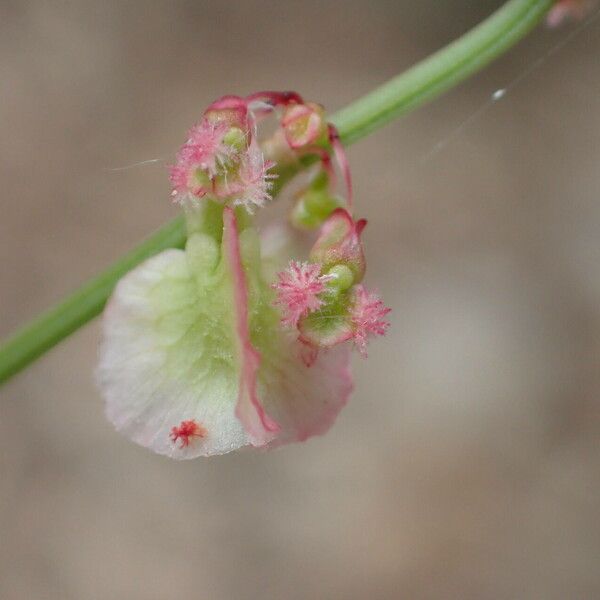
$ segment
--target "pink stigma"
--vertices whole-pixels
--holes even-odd
[[[180,201],[190,196],[199,198],[212,191],[212,186],[202,182],[195,176],[198,171],[205,172],[207,181],[215,176],[220,168],[231,158],[234,152],[232,148],[224,143],[223,138],[229,127],[224,123],[214,124],[205,119],[189,131],[187,141],[178,152],[176,164],[170,169],[170,178],[173,189],[173,194]]]
[[[369,336],[376,335],[384,335],[390,324],[383,318],[389,313],[391,309],[385,306],[380,297],[376,294],[367,292],[363,285],[359,285],[355,287],[354,295],[354,304],[351,311],[351,318],[354,334],[354,342],[356,347],[363,356],[367,356],[366,348]]]
[[[321,268],[319,264],[291,261],[287,269],[278,274],[278,282],[272,285],[277,292],[276,304],[282,307],[283,313],[282,324],[295,327],[300,318],[320,308],[324,302],[317,296],[325,290],[325,282],[327,278],[320,275]]]
[[[190,438],[197,437],[204,438],[207,432],[205,428],[194,420],[186,420],[181,422],[179,426],[172,427],[170,435],[171,441],[175,444],[180,440],[180,444],[179,448],[182,449],[190,445],[191,441]]]
[[[273,161],[265,161],[259,145],[253,140],[240,166],[238,177],[240,181],[232,184],[230,193],[234,196],[234,203],[245,206],[251,213],[253,208],[263,206],[272,199],[270,192],[273,185],[273,180],[278,176],[267,172],[276,165]]]

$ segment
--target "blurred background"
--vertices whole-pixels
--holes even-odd
[[[556,48],[576,27],[538,31],[488,70],[435,102],[351,147],[358,212],[370,220],[365,236],[370,268],[368,281],[393,309],[390,335],[372,345],[368,362],[355,358],[356,392],[328,436],[266,454],[249,452],[179,463],[152,454],[117,435],[103,416],[103,403],[92,379],[99,336],[97,321],[77,333],[0,390],[0,597],[4,600],[161,600],[166,598],[491,600],[600,598],[600,409],[600,215],[599,19]],[[2,188],[0,231],[0,335],[5,335],[76,287],[173,216],[166,168],[187,130],[211,100],[223,94],[291,88],[325,104],[333,112],[469,29],[503,3],[499,0],[195,1],[93,1],[0,0],[0,169]],[[121,170],[113,170],[156,157],[162,162]],[[500,102],[489,102],[493,91],[510,87]]]

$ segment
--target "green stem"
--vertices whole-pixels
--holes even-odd
[[[543,18],[556,0],[510,0],[487,19],[463,36],[403,73],[397,76],[337,113],[333,119],[345,144],[350,144],[365,136],[396,118],[435,98],[481,69],[510,48],[528,33]]]
[[[541,20],[553,4],[555,0],[510,0],[485,21],[454,42],[335,114],[331,119],[339,131],[342,140],[347,146],[402,115],[433,99],[482,68],[519,41]],[[183,247],[185,243],[185,229],[182,217],[178,217],[164,226],[98,276],[90,281],[65,300],[18,331],[0,347],[0,384],[14,375],[60,341],[99,314],[103,309],[118,280],[131,269],[149,257],[169,247]],[[289,169],[279,177],[281,182],[290,178],[295,172]]]

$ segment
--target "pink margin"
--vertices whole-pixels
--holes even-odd
[[[235,213],[231,207],[225,207],[223,215],[224,227],[224,246],[233,279],[233,291],[236,314],[236,330],[239,343],[242,362],[240,377],[238,399],[236,407],[236,416],[241,421],[249,435],[254,446],[262,446],[268,443],[280,430],[279,424],[268,415],[260,402],[257,392],[257,373],[261,359],[260,354],[252,344],[250,338],[248,315],[248,295],[246,281],[242,263],[239,241],[239,235]]]

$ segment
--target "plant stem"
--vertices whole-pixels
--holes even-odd
[[[342,142],[348,145],[443,93],[483,67],[514,45],[536,25],[553,5],[554,0],[509,0],[485,21],[457,40],[337,113],[331,119],[338,129]],[[183,247],[185,243],[185,229],[182,217],[177,217],[160,229],[98,276],[87,283],[61,303],[43,314],[18,331],[0,347],[0,383],[6,381],[49,349],[100,313],[119,279],[134,267],[149,257],[169,247]],[[282,184],[294,175],[294,170],[289,168],[281,173],[278,183]]]
[[[439,96],[488,64],[518,42],[538,23],[554,4],[556,0],[510,0],[487,19],[464,35],[403,73],[395,77],[340,111],[332,119],[344,144],[351,144],[398,117]]]

